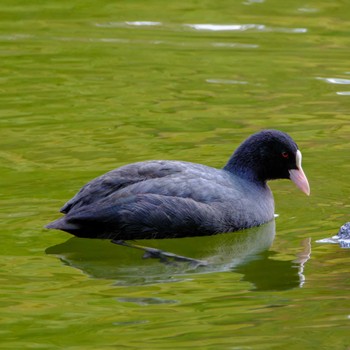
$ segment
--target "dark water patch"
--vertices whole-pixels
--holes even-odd
[[[176,304],[179,302],[175,300],[170,300],[159,298],[150,298],[152,297],[146,298],[147,297],[139,298],[125,297],[123,298],[118,298],[119,303],[120,302],[133,303],[144,306],[148,305],[161,304]]]

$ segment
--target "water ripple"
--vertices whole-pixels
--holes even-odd
[[[4,40],[8,41],[15,40],[21,40],[30,39],[34,37],[32,35],[22,34],[10,34],[8,35],[0,35],[0,40]]]
[[[219,24],[186,24],[183,26],[188,27],[200,31],[244,31],[248,30],[253,29],[260,31],[265,29],[266,28],[264,25],[252,24],[225,24],[227,25]]]
[[[233,80],[225,79],[206,79],[206,82],[214,84],[221,84],[238,85],[245,85],[249,83],[246,81]]]
[[[256,44],[250,44],[235,42],[212,42],[204,45],[200,43],[186,42],[179,42],[160,40],[142,40],[125,38],[115,37],[102,37],[98,38],[78,37],[51,37],[15,34],[9,35],[0,35],[0,41],[27,40],[33,40],[37,41],[39,40],[62,41],[66,42],[99,43],[134,44],[165,45],[187,47],[191,48],[198,47],[204,47],[208,45],[215,48],[248,49],[255,49],[260,47]],[[156,26],[158,22],[125,22],[128,23],[133,23],[133,25],[143,25]]]
[[[117,22],[95,23],[94,25],[98,27],[109,28],[118,28],[122,27],[126,28],[135,27],[160,27],[175,30],[186,28],[193,29],[199,31],[212,31],[216,32],[225,31],[247,31],[268,32],[291,33],[306,33],[308,28],[295,28],[273,27],[269,27],[262,24],[209,24],[184,24],[176,25],[168,24],[160,22],[148,21],[126,21],[124,22]]]
[[[335,93],[338,95],[345,96],[350,96],[350,91],[340,91]]]
[[[350,248],[350,239],[347,239],[341,238],[337,235],[333,236],[329,238],[326,238],[315,241],[318,243],[338,244],[343,248]]]
[[[350,84],[350,79],[334,78],[329,78],[317,77],[316,79],[324,81],[331,84],[348,85]]]
[[[107,43],[122,44],[126,44],[157,45],[164,45],[182,47],[196,48],[206,47],[208,44],[204,44],[192,42],[177,42],[161,40],[140,40],[136,39],[114,38],[90,38],[68,37],[55,37],[54,40],[61,41],[67,41],[89,43]],[[236,43],[228,43],[214,42],[209,44],[211,46],[215,48],[222,48],[245,49],[254,49],[259,47],[259,45],[252,44]]]
[[[126,25],[135,26],[158,26],[163,24],[160,22],[144,21],[128,21],[124,23],[128,24]]]
[[[107,27],[105,28],[114,27],[140,27],[145,26],[150,27],[155,26],[159,26],[164,25],[160,22],[148,21],[127,21],[125,22],[113,22],[99,23],[95,23],[95,26],[100,27]]]
[[[314,13],[319,12],[319,9],[305,6],[306,7],[302,7],[298,8],[298,11],[304,13]]]
[[[242,3],[245,5],[247,5],[260,4],[265,2],[265,0],[247,0]]]
[[[281,28],[268,27],[262,24],[187,24],[183,25],[199,31],[247,31],[270,32],[294,33],[303,33],[307,32],[307,28],[285,28],[279,27]]]
[[[210,44],[214,47],[219,47],[236,48],[257,48],[260,46],[256,44],[252,44],[234,43],[225,43],[217,42]]]
[[[133,303],[141,305],[145,305],[162,304],[176,304],[179,302],[176,300],[172,300],[160,298],[150,297],[126,297],[124,298],[118,298],[117,300],[120,302],[124,302]]]

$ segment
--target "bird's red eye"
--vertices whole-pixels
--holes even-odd
[[[285,158],[289,158],[289,156],[288,152],[282,152],[282,157]]]

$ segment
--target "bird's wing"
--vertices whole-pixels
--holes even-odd
[[[149,161],[130,164],[116,169],[94,179],[81,188],[79,192],[61,208],[61,212],[66,214],[74,207],[78,207],[96,202],[118,191],[131,185],[146,181],[147,180],[161,178],[183,172],[186,168],[185,163],[173,161]]]
[[[62,229],[75,234],[94,237],[98,234],[102,238],[137,239],[175,237],[212,234],[233,229],[226,227],[222,205],[216,206],[196,201],[190,198],[184,198],[148,193],[117,198],[116,202],[106,201],[95,203],[79,208],[74,207],[67,215],[58,220],[56,228]]]

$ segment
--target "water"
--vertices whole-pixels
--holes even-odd
[[[201,2],[194,1],[148,2],[14,1],[3,0],[1,4],[0,38],[1,72],[0,150],[1,190],[1,307],[0,348],[7,349],[224,349],[349,349],[350,309],[349,293],[350,251],[335,244],[323,244],[316,241],[334,236],[350,216],[350,126],[349,5],[341,1],[272,1],[256,0]],[[86,181],[120,165],[147,159],[179,159],[221,167],[240,142],[255,131],[271,127],[287,131],[298,143],[304,158],[303,166],[311,184],[311,197],[306,197],[289,181],[272,182],[278,216],[275,223],[240,233],[197,238],[141,242],[147,245],[210,261],[211,267],[175,266],[142,259],[141,252],[103,242],[72,238],[67,234],[43,229],[44,225],[58,216],[57,211]]]

